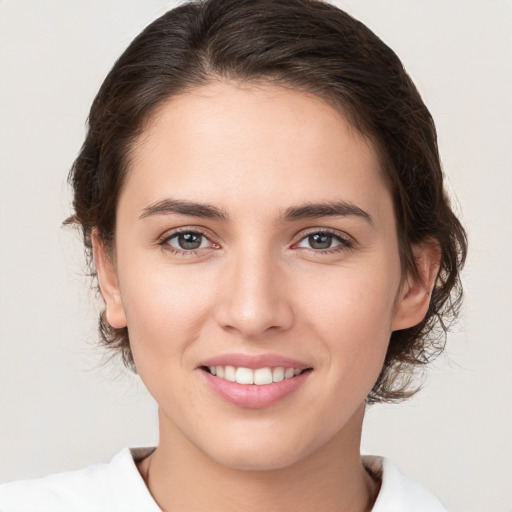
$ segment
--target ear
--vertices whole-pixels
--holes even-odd
[[[112,256],[107,249],[104,242],[95,227],[92,233],[91,237],[94,261],[97,272],[100,288],[106,307],[105,313],[108,323],[114,328],[123,328],[127,326],[126,316],[121,298],[117,275]]]
[[[415,326],[423,320],[429,308],[432,293],[440,266],[441,254],[439,243],[431,238],[421,243],[413,246],[413,254],[418,272],[416,276],[409,274],[406,278],[399,293],[392,326],[393,331],[409,328]]]

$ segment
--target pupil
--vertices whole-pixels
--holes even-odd
[[[318,233],[309,236],[308,239],[311,247],[315,249],[326,249],[330,247],[332,242],[332,235]]]
[[[200,248],[202,235],[198,235],[193,233],[184,233],[178,235],[178,241],[180,248],[191,250]]]

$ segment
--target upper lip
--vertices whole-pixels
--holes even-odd
[[[268,354],[252,355],[237,353],[221,354],[207,359],[201,362],[199,366],[226,366],[243,367],[253,369],[268,367],[278,367],[299,369],[304,370],[312,366],[303,362],[287,357],[275,354]]]

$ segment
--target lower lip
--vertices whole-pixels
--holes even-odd
[[[298,389],[307,379],[311,371],[306,371],[294,377],[286,379],[282,381],[263,385],[246,385],[233,382],[214,376],[204,370],[200,370],[210,388],[227,401],[240,407],[253,408],[262,408],[267,407],[283,399]]]

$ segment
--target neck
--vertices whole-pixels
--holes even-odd
[[[214,512],[277,510],[284,512],[310,511],[333,512],[341,510],[353,512],[370,512],[378,491],[378,484],[371,478],[362,465],[359,450],[360,437],[364,407],[362,406],[349,425],[334,438],[310,455],[284,468],[258,471],[233,469],[217,463],[190,443],[177,431],[176,427],[165,422],[160,413],[160,443],[156,450],[139,464],[139,469],[153,497],[164,512],[176,510],[207,510]]]

